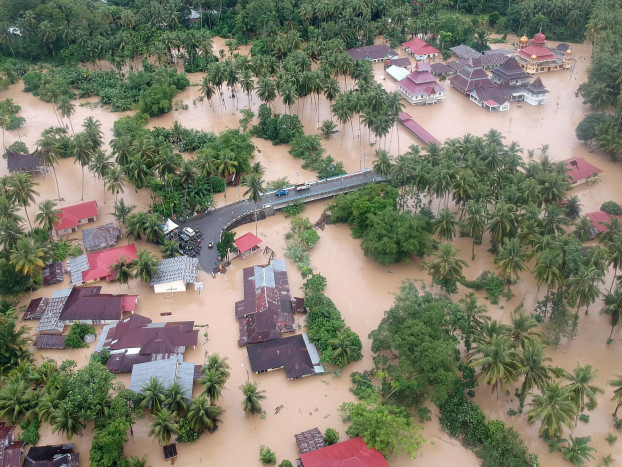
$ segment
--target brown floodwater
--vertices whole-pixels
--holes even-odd
[[[157,321],[172,320],[194,320],[201,328],[198,347],[187,352],[184,359],[202,364],[208,352],[227,356],[233,370],[219,403],[225,411],[220,429],[192,445],[180,445],[177,465],[257,466],[260,445],[272,447],[279,460],[297,458],[293,434],[313,427],[336,428],[344,439],[346,426],[341,420],[337,409],[342,402],[355,400],[349,389],[349,373],[372,367],[369,332],[376,328],[404,280],[412,279],[420,289],[438,292],[421,266],[421,260],[383,267],[365,257],[346,225],[330,225],[320,232],[321,239],[310,255],[314,269],[328,278],[327,295],[332,298],[349,326],[362,337],[364,360],[349,365],[340,377],[332,373],[288,382],[282,370],[260,375],[251,374],[245,350],[237,346],[238,325],[233,315],[234,302],[242,297],[242,268],[267,262],[267,256],[259,255],[244,260],[236,259],[227,273],[214,278],[200,272],[205,287],[200,295],[192,289],[184,293],[155,295],[147,285],[134,280],[129,287],[103,283],[103,292],[141,294],[136,311]],[[512,104],[509,112],[490,113],[476,106],[443,82],[448,98],[441,104],[426,107],[406,106],[406,110],[440,141],[470,133],[481,136],[493,127],[501,131],[508,141],[517,141],[524,149],[537,149],[546,144],[553,159],[560,160],[579,155],[604,170],[599,185],[574,188],[586,211],[597,210],[604,200],[622,200],[621,169],[600,152],[592,152],[575,138],[574,128],[589,110],[573,93],[585,78],[591,47],[573,43],[573,55],[577,60],[573,70],[541,75],[550,92],[548,102],[542,107]],[[603,303],[592,304],[590,315],[581,319],[578,337],[546,351],[556,365],[571,370],[577,363],[595,365],[599,370],[597,383],[604,387],[613,374],[622,372],[619,360],[622,332],[616,329],[613,343],[607,346],[608,320],[598,313]],[[176,120],[186,127],[218,132],[228,128],[237,128],[241,109],[249,107],[256,113],[260,102],[255,95],[251,103],[243,92],[222,103],[216,95],[211,104],[199,98],[198,86],[191,85],[176,97],[189,107],[151,119],[148,125],[170,127]],[[559,453],[550,454],[545,443],[537,437],[538,425],[528,425],[525,415],[507,416],[507,409],[517,407],[513,385],[506,388],[511,395],[491,396],[488,386],[478,388],[476,400],[490,418],[500,418],[520,432],[530,449],[539,455],[542,466],[566,465]],[[437,409],[433,409],[433,420],[425,424],[424,435],[427,441],[416,460],[391,458],[391,466],[430,465],[479,466],[478,458],[440,430]],[[374,147],[356,119],[343,132],[323,141],[324,147],[351,172],[372,164]],[[20,135],[31,151],[44,128],[57,125],[52,106],[23,91],[21,82],[0,93],[0,98],[12,97],[22,108],[19,114],[27,119]],[[253,138],[258,150],[254,159],[267,167],[266,181],[287,176],[291,182],[315,179],[315,174],[301,169],[301,162],[287,154],[288,147]],[[573,432],[574,436],[592,435],[597,459],[610,453],[620,459],[620,449],[605,442],[606,434],[614,431],[611,420],[614,404],[609,401],[611,393],[608,387],[586,425],[581,421]],[[537,287],[528,273],[522,275],[512,300],[493,307],[480,296],[493,317],[508,323],[511,311],[523,300],[527,311],[534,309]],[[151,466],[164,465],[161,448],[147,434],[151,416],[137,423],[126,447],[127,455],[148,455]],[[67,158],[57,165],[63,207],[81,202],[81,168]],[[107,150],[114,121],[126,113],[113,113],[94,104],[97,99],[83,99],[71,120],[75,130],[88,115],[101,121]],[[281,214],[259,222],[259,237],[282,258],[289,221]],[[242,411],[240,386],[245,380],[257,381],[266,392],[265,417],[246,417]],[[485,246],[476,247],[476,261],[471,261],[469,239],[455,239],[462,258],[470,262],[464,274],[469,280],[494,267]],[[103,183],[86,173],[84,200],[98,199],[101,213],[97,223],[113,222],[111,194],[104,203]],[[306,132],[314,133],[319,125],[316,99],[308,97],[291,108],[300,115]],[[398,125],[380,145],[397,154],[418,141]],[[36,352],[41,358],[74,359],[81,365],[87,361],[91,349]],[[51,172],[45,177],[37,176],[39,194],[37,201],[56,198],[55,179]],[[71,440],[82,454],[81,465],[87,466],[92,435],[89,428]],[[149,193],[128,187],[120,197],[144,210],[149,205]],[[287,262],[292,295],[301,295],[302,280],[294,264]],[[67,278],[65,283],[39,290],[20,300],[20,306],[39,296],[50,296],[53,290],[70,286]],[[41,444],[63,442],[63,437],[51,432],[47,425],[41,428]],[[381,64],[374,67],[376,78],[390,91],[396,84],[383,72]],[[244,193],[229,187],[226,201],[222,193],[215,198],[218,205],[240,199]],[[308,206],[304,214],[315,222],[325,205],[318,201]],[[330,118],[328,101],[319,99],[319,122]],[[16,131],[6,131],[6,146],[19,138]],[[238,235],[255,230],[254,224],[237,227]],[[199,84],[203,74],[190,75],[191,84]],[[216,39],[215,50],[226,49],[223,39]],[[286,110],[281,102],[273,103],[279,113]],[[452,298],[459,299],[466,291],[461,287]],[[296,321],[302,331],[305,318],[296,316]],[[129,384],[129,375],[120,375],[117,380]],[[1,163],[0,175],[6,174],[6,163]],[[156,249],[138,241],[138,248]],[[172,316],[160,317],[162,311],[172,311]],[[36,212],[35,205],[28,210],[32,218]],[[195,385],[194,395],[200,394],[199,385]]]

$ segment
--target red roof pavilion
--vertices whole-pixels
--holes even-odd
[[[567,173],[571,183],[576,183],[580,181],[588,179],[604,171],[589,163],[584,158],[576,157],[563,161],[567,168]]]
[[[234,240],[237,248],[241,254],[254,248],[260,244],[262,240],[250,232]]]
[[[368,448],[362,439],[358,437],[326,447],[301,454],[302,465],[306,467],[388,467],[388,463],[380,452],[374,448]]]
[[[95,217],[98,215],[98,207],[96,201],[90,201],[79,204],[62,208],[60,210],[59,221],[55,228],[56,231],[64,230],[70,228],[78,226],[81,219],[85,219]]]

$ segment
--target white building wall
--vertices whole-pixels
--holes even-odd
[[[186,292],[186,282],[181,280],[176,281],[154,285],[154,292],[157,293]]]

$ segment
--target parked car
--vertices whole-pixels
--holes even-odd
[[[298,191],[302,191],[307,190],[310,188],[310,184],[307,182],[303,182],[305,183],[295,185],[295,189]]]
[[[195,235],[195,231],[192,228],[186,227],[183,229],[183,233],[184,233],[190,237],[192,237]]]
[[[288,194],[289,193],[288,190],[284,189],[277,189],[275,193],[276,196],[284,196]]]

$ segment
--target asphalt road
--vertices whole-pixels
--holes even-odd
[[[181,228],[186,227],[198,227],[203,235],[201,252],[198,258],[203,269],[209,273],[217,264],[218,253],[215,245],[219,240],[221,230],[235,219],[247,213],[254,211],[254,204],[245,199],[215,209],[209,212],[205,216],[191,219],[179,224]],[[297,192],[294,188],[288,189],[289,193],[283,196],[277,196],[272,192],[266,193],[258,205],[259,209],[271,205],[279,209],[285,201],[292,201],[299,199],[305,203],[310,196],[326,194],[328,198],[330,193],[345,187],[360,185],[374,181],[377,177],[374,171],[366,171],[335,178],[310,183],[309,189]],[[206,245],[213,241],[214,247],[210,249]]]

